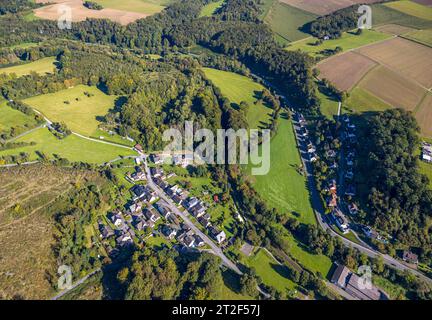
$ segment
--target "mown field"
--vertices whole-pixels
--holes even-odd
[[[6,100],[0,100],[0,133],[5,132],[9,132],[12,127],[18,127],[23,130],[27,128],[29,129],[35,126],[36,122],[33,117],[25,115],[25,114],[12,108],[8,106]]]
[[[263,86],[255,82],[250,78],[234,73],[208,68],[203,68],[206,77],[212,81],[214,85],[220,89],[223,95],[227,97],[231,102],[238,105],[243,101],[247,102],[249,105],[249,110],[247,117],[250,128],[260,128],[271,119],[272,110],[260,102],[256,104],[258,93],[264,90]]]
[[[350,92],[350,96],[345,104],[351,112],[361,113],[371,111],[382,111],[391,108],[391,106],[380,99],[373,95],[369,92],[358,87]]]
[[[7,299],[50,299],[55,292],[47,279],[46,274],[47,270],[55,271],[57,267],[51,251],[54,240],[52,232],[53,221],[50,208],[56,201],[58,197],[73,189],[75,185],[81,183],[86,179],[93,179],[91,175],[74,170],[42,165],[35,165],[8,169],[0,169],[0,220],[0,298]]]
[[[314,45],[318,39],[314,38],[308,38],[304,40],[296,42],[291,45],[287,47],[287,50],[292,51],[300,50],[309,54],[314,57],[326,57],[323,53],[327,50],[333,50],[337,47],[341,47],[343,51],[346,51],[364,46],[373,43],[385,40],[391,37],[391,35],[376,31],[372,30],[364,30],[361,35],[357,35],[353,32],[345,32],[341,38],[328,40],[319,45]]]
[[[276,39],[280,42],[284,44],[309,37],[310,35],[301,30],[304,25],[316,19],[316,15],[288,5],[280,2],[277,0],[272,0],[268,8],[268,10],[264,20],[271,28],[276,35]]]
[[[83,85],[78,86],[53,93],[36,96],[23,101],[39,111],[51,121],[56,122],[64,122],[70,130],[88,136],[92,136],[97,130],[100,123],[97,117],[102,117],[107,114],[109,110],[115,106],[116,97],[107,95],[95,87],[91,87]],[[86,92],[90,94],[90,97],[85,95]]]
[[[224,5],[225,1],[226,0],[218,0],[220,1],[212,2],[204,6],[200,14],[200,17],[209,17],[213,15],[216,11],[216,10],[220,8]]]
[[[384,5],[400,12],[423,19],[428,20],[432,20],[432,8],[428,7],[425,6],[412,1],[406,0],[400,0],[402,1],[397,1],[386,3]]]
[[[22,152],[30,154],[30,160],[36,160],[39,158],[37,152],[41,152],[52,159],[56,155],[74,162],[83,162],[97,164],[101,164],[117,158],[121,156],[126,156],[136,154],[132,150],[115,146],[92,141],[79,137],[75,135],[71,135],[61,140],[57,139],[46,127],[32,132],[16,140],[16,142],[25,142],[29,143],[33,142],[36,144],[17,148],[0,151],[0,156],[13,155],[17,155]]]
[[[4,68],[0,68],[0,73],[11,74],[16,74],[18,77],[30,74],[31,72],[35,72],[42,75],[48,73],[52,73],[56,70],[55,61],[55,57],[48,57],[36,61],[15,66]]]

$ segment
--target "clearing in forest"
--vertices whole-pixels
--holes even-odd
[[[56,69],[55,62],[56,61],[54,57],[47,57],[36,61],[22,64],[14,66],[4,68],[0,68],[0,74],[4,73],[7,74],[16,74],[18,77],[30,74],[30,73],[35,72],[42,75],[55,72]]]

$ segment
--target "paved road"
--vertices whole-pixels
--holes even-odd
[[[181,218],[186,224],[190,228],[198,235],[202,238],[207,245],[209,245],[215,255],[219,256],[222,260],[223,264],[241,276],[242,273],[238,267],[230,260],[226,257],[220,248],[189,219],[186,214],[179,210],[177,206],[173,202],[165,193],[162,189],[161,189],[153,182],[147,162],[147,158],[144,154],[142,157],[145,168],[147,175],[147,184],[156,192],[158,196],[169,204],[171,211]]]
[[[51,300],[57,300],[74,289],[78,286],[82,284],[89,278],[98,272],[102,270],[101,269],[97,269],[94,271],[82,278],[72,285],[72,287],[61,292],[52,298]]]

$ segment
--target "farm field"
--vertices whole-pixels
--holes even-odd
[[[376,27],[388,24],[395,24],[407,27],[418,29],[423,29],[432,28],[432,21],[430,20],[422,19],[402,12],[391,8],[382,4],[372,4],[373,16],[373,25]]]
[[[47,299],[53,296],[54,291],[46,277],[46,272],[50,270],[55,273],[56,262],[52,254],[51,247],[54,242],[52,231],[53,220],[49,214],[49,208],[56,198],[72,189],[75,183],[89,177],[84,173],[52,166],[33,165],[0,170],[0,180],[2,184],[0,188],[0,255],[2,259],[0,266],[0,298],[5,299]]]
[[[292,214],[301,222],[307,224],[316,224],[315,216],[309,200],[309,194],[304,176],[297,172],[297,168],[301,163],[300,156],[297,148],[291,121],[286,119],[280,119],[277,135],[271,140],[271,162],[270,171],[267,175],[257,176],[251,176],[252,183],[255,189],[270,207],[276,208],[279,212]],[[248,172],[250,172],[252,165],[249,165]]]
[[[386,3],[384,5],[398,11],[426,20],[432,20],[432,8],[429,8],[423,5],[417,3],[413,1],[405,0],[400,0],[402,1],[397,1]]]
[[[394,35],[401,35],[406,34],[408,33],[417,30],[409,27],[403,26],[396,24],[388,24],[386,25],[380,26],[376,28],[377,31]]]
[[[428,6],[432,6],[432,0],[414,0],[414,2],[424,5]]]
[[[9,132],[12,127],[29,128],[29,129],[35,126],[36,122],[33,117],[26,115],[23,113],[8,106],[6,100],[0,100],[0,132]]]
[[[84,7],[81,0],[68,0],[64,1],[60,1],[34,10],[34,16],[38,18],[57,21],[61,14],[61,6],[66,5],[70,7],[72,11],[72,21],[77,22],[86,20],[87,18],[108,19],[121,24],[126,25],[135,21],[146,17],[155,13],[155,7],[148,7],[154,9],[149,9],[148,13],[144,13],[118,10],[118,9],[105,8],[101,10],[92,10]],[[132,2],[138,3],[143,1],[133,0],[126,1],[110,1],[110,2],[122,5]],[[149,5],[147,2],[145,5]],[[133,8],[132,6],[127,8]]]
[[[378,64],[367,58],[354,52],[348,52],[344,54],[331,57],[318,64],[317,67],[320,72],[319,78],[322,79],[324,78],[330,80],[339,90],[347,91],[351,90],[371,69]]]
[[[300,30],[302,26],[316,19],[316,15],[310,13],[288,5],[275,0],[269,8],[264,21],[268,24],[276,35],[277,39],[284,44],[309,37],[310,35]]]
[[[114,9],[124,11],[142,13],[142,14],[151,15],[161,12],[165,7],[167,5],[172,1],[170,0],[124,0],[120,1],[116,0],[96,0],[94,1],[100,4],[105,8]]]
[[[383,65],[422,85],[429,89],[432,85],[432,73],[424,71],[426,70],[432,70],[432,48],[401,38],[394,38],[387,41],[375,44],[358,49],[358,52]]]
[[[257,98],[256,94],[264,90],[263,86],[255,82],[251,78],[234,73],[208,68],[203,68],[206,77],[212,81],[216,87],[220,89],[223,95],[227,97],[231,102],[238,105],[243,101],[247,102],[249,105],[249,110],[247,117],[250,128],[261,128],[263,123],[267,123],[271,118],[271,114],[272,110],[260,102],[255,105]]]
[[[377,97],[394,107],[400,107],[408,110],[413,111],[420,102],[425,94],[425,90],[420,87],[419,86],[387,68],[381,66],[368,73],[364,79],[360,82],[358,86],[363,89],[368,91]]]
[[[48,57],[36,61],[15,66],[4,68],[0,68],[0,73],[11,74],[16,74],[18,77],[30,74],[31,72],[35,72],[42,75],[48,73],[52,73],[56,70],[55,61],[55,57]]]
[[[75,135],[71,135],[61,140],[57,139],[46,127],[32,132],[16,140],[16,142],[26,142],[28,143],[35,142],[35,145],[30,145],[13,149],[8,149],[0,152],[0,156],[12,155],[16,155],[22,152],[30,154],[30,160],[37,160],[38,156],[36,152],[42,152],[51,158],[56,154],[73,162],[83,162],[97,164],[101,164],[122,156],[135,155],[134,151],[128,149],[102,143],[92,141],[81,138]]]
[[[253,267],[256,271],[257,275],[261,277],[264,283],[273,287],[282,292],[286,292],[288,290],[293,290],[296,288],[296,284],[294,282],[287,278],[287,271],[286,267],[279,265],[267,252],[260,248],[256,253],[246,259],[246,263],[247,263],[249,267]]]
[[[287,50],[291,51],[300,50],[309,54],[314,57],[326,57],[322,52],[326,50],[333,50],[337,47],[341,47],[345,51],[350,50],[364,46],[373,43],[385,40],[390,38],[391,36],[387,34],[372,30],[364,30],[361,35],[357,35],[352,32],[345,32],[340,39],[333,39],[325,41],[320,45],[313,45],[319,39],[313,38],[308,38],[304,40],[294,43],[286,48]]]
[[[116,97],[107,95],[95,87],[80,85],[69,89],[62,90],[58,92],[32,97],[23,101],[35,109],[39,111],[51,121],[56,122],[64,122],[70,130],[88,136],[92,136],[97,130],[100,123],[97,119],[98,115],[102,117],[107,114],[110,109],[114,107],[115,103]],[[86,92],[92,96],[86,96]]]
[[[432,47],[432,29],[428,29],[426,30],[419,30],[413,31],[409,33],[404,35],[405,38],[413,40],[421,43],[430,47]]]
[[[432,120],[432,94],[430,93],[429,93],[418,108],[415,115],[419,124],[422,129],[422,133],[428,137],[432,137],[432,124],[431,126]]]
[[[220,1],[213,2],[208,4],[204,6],[200,14],[200,17],[209,17],[213,15],[216,11],[218,9],[223,6],[223,5],[225,2],[225,0],[218,0]]]
[[[379,0],[328,0],[324,1],[318,0],[278,0],[287,4],[318,15],[325,15],[343,8],[351,6],[357,4],[369,4],[381,1]]]

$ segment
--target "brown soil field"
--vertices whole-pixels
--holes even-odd
[[[420,102],[427,91],[408,79],[401,76],[397,73],[382,66],[380,66],[366,75],[366,77],[359,83],[359,87],[364,89],[386,102],[393,107],[400,107],[408,110],[413,111]]]
[[[422,134],[429,137],[432,137],[432,94],[429,93],[423,101],[415,115],[418,122],[422,130]]]
[[[320,77],[321,79],[325,78],[329,80],[339,89],[345,91],[350,91],[364,76],[370,69],[377,65],[375,62],[365,57],[354,52],[347,52],[347,53],[329,58],[318,65],[318,69],[320,70]]]
[[[395,24],[388,24],[386,25],[381,26],[377,28],[376,29],[376,30],[384,33],[395,35],[401,35],[417,30],[415,29]]]
[[[281,2],[318,15],[325,15],[346,7],[357,4],[362,4],[366,3],[369,4],[382,1],[380,0],[320,0],[278,0]]]
[[[81,0],[70,0],[66,1],[58,0],[54,0],[55,4],[48,5],[34,10],[36,16],[43,19],[54,20],[58,20],[62,15],[62,6],[66,6],[70,7],[72,14],[72,21],[75,22],[83,21],[89,18],[93,18],[108,19],[121,24],[126,25],[140,19],[147,17],[149,15],[145,14],[118,10],[113,9],[91,10],[84,7]]]
[[[432,84],[432,72],[428,72],[428,70],[432,70],[432,48],[401,38],[395,38],[358,49],[357,51],[365,55],[375,61],[399,73],[426,88],[431,88]]]
[[[413,0],[413,1],[423,5],[430,6],[432,6],[432,0]]]
[[[46,276],[48,271],[55,272],[56,268],[56,262],[52,253],[52,246],[54,242],[53,233],[53,213],[59,197],[71,190],[78,184],[84,183],[88,177],[93,179],[91,174],[56,167],[39,165],[0,169],[0,237],[0,299],[48,299],[54,295],[54,291]]]

